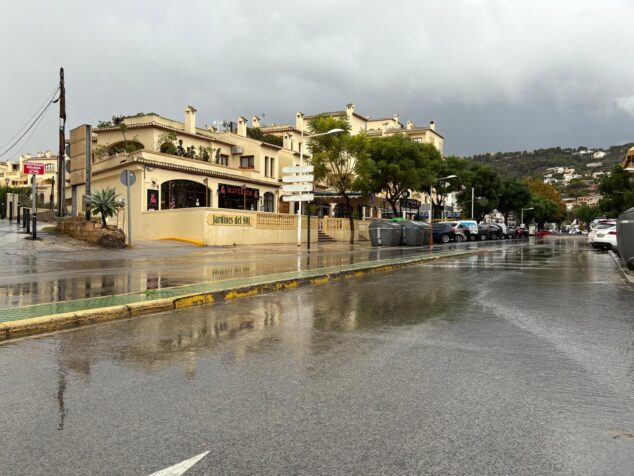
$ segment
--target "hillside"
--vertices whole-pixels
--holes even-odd
[[[493,154],[474,155],[466,158],[474,161],[491,165],[501,176],[510,176],[518,178],[529,177],[541,177],[546,173],[546,169],[554,167],[563,167],[574,168],[580,173],[588,172],[607,171],[622,161],[627,150],[632,147],[634,143],[617,146],[613,146],[608,149],[590,149],[594,152],[602,151],[607,154],[602,158],[594,158],[592,153],[583,153],[589,150],[583,146],[576,149],[556,147],[531,151],[511,152],[500,152]],[[586,164],[595,162],[602,162],[602,166],[590,169]]]

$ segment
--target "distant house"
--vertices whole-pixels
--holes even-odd
[[[593,158],[597,159],[601,159],[605,157],[606,156],[606,152],[599,150],[598,150],[594,152],[593,157]]]
[[[589,168],[594,168],[601,167],[603,165],[602,162],[591,162],[586,165]]]

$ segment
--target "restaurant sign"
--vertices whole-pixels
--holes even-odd
[[[244,196],[248,197],[252,197],[256,199],[259,197],[259,190],[243,186],[239,186],[224,184],[220,183],[218,189],[219,195]]]
[[[255,215],[231,213],[215,213],[208,213],[206,221],[208,225],[217,226],[240,226],[251,227],[255,226]]]

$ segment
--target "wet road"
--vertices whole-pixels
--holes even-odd
[[[1,474],[149,474],[209,450],[209,454],[186,474],[377,474],[425,473],[448,474],[633,474],[634,450],[634,291],[621,279],[610,256],[588,250],[583,240],[553,239],[531,246],[510,247],[495,253],[423,265],[394,272],[93,327],[0,345]]]
[[[204,248],[170,241],[138,242],[133,249],[119,250],[103,250],[83,244],[76,250],[77,244],[55,246],[57,241],[65,242],[57,237],[41,233],[46,242],[37,244],[24,240],[24,235],[16,234],[17,226],[0,219],[0,310],[36,304],[65,301],[92,297],[141,292],[170,287],[235,278],[344,265],[355,263],[430,253],[427,247],[420,248],[402,247],[383,249],[370,248],[367,242],[352,248],[342,243],[316,246],[309,252],[302,250],[298,251],[296,246],[263,246]],[[435,247],[437,252],[450,248],[469,249],[484,246],[503,246],[500,242],[451,244]]]

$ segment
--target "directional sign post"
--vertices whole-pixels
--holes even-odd
[[[292,193],[289,195],[283,195],[281,199],[285,202],[298,202],[298,218],[297,245],[301,247],[301,230],[302,208],[302,202],[311,202],[314,198],[314,194],[305,192],[312,192],[314,189],[314,165],[301,166],[283,167],[283,173],[293,175],[286,175],[282,177],[282,192]],[[307,246],[310,247],[310,241]]]

